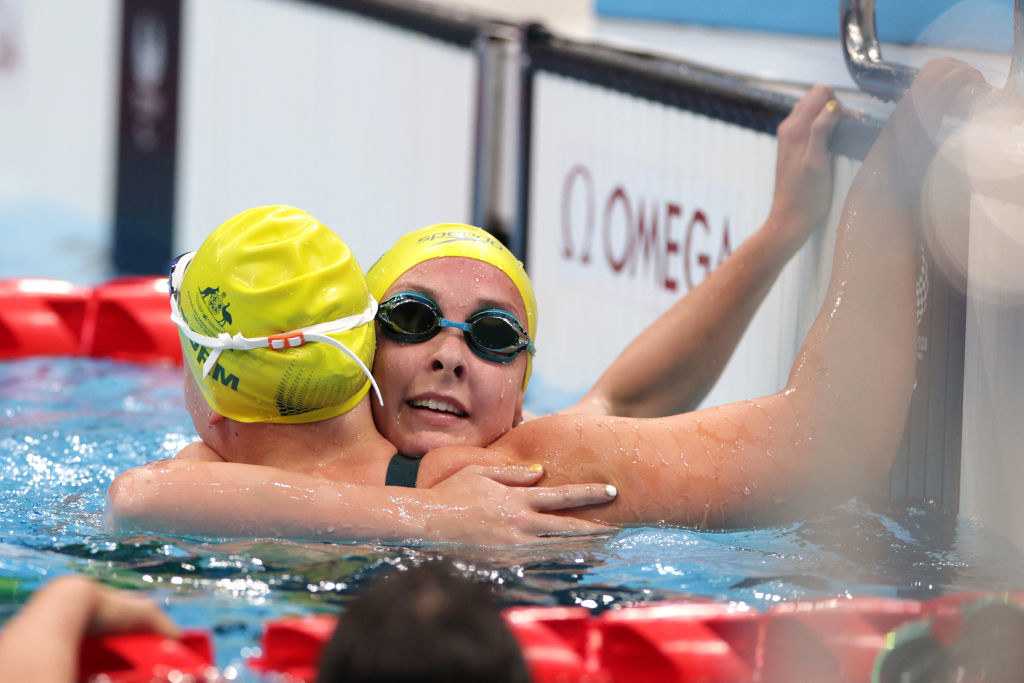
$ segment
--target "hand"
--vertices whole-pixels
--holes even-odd
[[[170,638],[181,638],[181,632],[164,611],[145,597],[128,592],[114,590],[98,584],[90,582],[94,607],[87,626],[87,634],[95,636],[122,633],[150,632]]]
[[[49,604],[62,605],[65,612],[70,611],[73,605],[82,615],[82,634],[97,636],[119,633],[150,632],[173,638],[181,637],[180,631],[165,613],[152,602],[139,595],[106,587],[86,577],[78,575],[69,575],[52,580],[40,589],[29,605],[38,604],[45,605]]]
[[[929,62],[920,70],[903,99],[899,103],[892,118],[898,118],[897,123],[919,125],[918,135],[923,131],[934,145],[945,113],[964,118],[980,97],[991,94],[982,74],[975,68],[951,58],[941,58]]]
[[[532,487],[543,475],[542,469],[525,466],[493,466],[469,465],[429,489],[444,495],[447,511],[441,510],[436,522],[431,522],[428,535],[434,539],[488,545],[514,545],[541,541],[545,537],[572,534],[595,534],[613,531],[614,527],[553,513],[580,507],[611,502],[616,494],[613,487],[603,484],[572,484],[553,487]]]
[[[143,598],[107,588],[83,576],[67,576],[53,580],[38,590],[24,607],[6,624],[3,636],[0,640],[0,680],[27,681],[73,680],[77,669],[80,647],[83,636],[146,631],[169,637],[180,637],[180,631],[161,610]]]
[[[943,58],[928,62],[920,71],[909,89],[897,105],[879,138],[888,137],[888,143],[874,146],[892,154],[891,164],[908,187],[918,188],[922,184],[924,176],[940,143],[940,133],[944,115],[949,114],[964,117],[981,96],[990,94],[983,77],[976,69],[950,58]],[[917,197],[918,191],[914,191],[907,194]]]
[[[774,196],[769,221],[776,225],[783,239],[795,249],[802,245],[810,233],[826,216],[831,202],[832,188],[832,162],[828,148],[828,140],[841,115],[840,108],[829,87],[819,84],[810,89],[780,124],[777,131],[778,145]]]

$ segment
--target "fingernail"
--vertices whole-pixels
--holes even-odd
[[[617,496],[617,489],[614,485],[608,484],[605,488],[606,492],[608,496],[613,498]]]
[[[528,469],[532,472],[536,473],[543,472],[544,468],[543,464],[531,464]]]
[[[839,107],[839,102],[835,99],[830,99],[825,106],[826,110],[830,113],[834,113]]]

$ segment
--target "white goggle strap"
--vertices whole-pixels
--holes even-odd
[[[349,330],[373,321],[377,311],[377,302],[372,296],[365,311],[355,315],[309,326],[281,334],[255,338],[248,338],[239,333],[232,335],[222,333],[216,337],[205,336],[191,329],[181,316],[176,297],[173,293],[170,298],[172,310],[170,318],[182,332],[190,340],[211,350],[203,365],[203,378],[208,377],[223,350],[251,350],[261,348],[280,350],[301,346],[308,342],[317,342],[326,343],[340,350],[353,361],[370,381],[379,402],[383,405],[382,397],[378,386],[371,372],[358,356],[343,343],[326,335]],[[192,253],[178,261],[191,260]],[[179,265],[174,271],[183,272],[184,268]]]
[[[352,360],[361,370],[370,382],[381,406],[383,406],[383,400],[378,386],[371,372],[358,356],[345,345],[337,340],[325,335],[313,333],[304,334],[305,341],[321,342],[326,343],[340,350]]]
[[[176,259],[172,265],[171,271],[169,277],[169,286],[172,295],[176,294],[180,289],[186,269],[197,253],[193,251],[184,253]]]

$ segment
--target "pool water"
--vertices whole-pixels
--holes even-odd
[[[112,585],[139,590],[160,602],[180,625],[212,629],[219,665],[243,680],[256,679],[241,663],[258,644],[260,623],[280,616],[337,610],[362,585],[393,566],[411,566],[441,555],[453,560],[463,571],[499,585],[504,605],[580,605],[596,611],[652,601],[693,597],[723,601],[743,601],[757,608],[806,597],[875,595],[927,599],[951,592],[1024,587],[1024,556],[999,537],[973,523],[925,506],[909,507],[853,501],[824,516],[788,526],[753,531],[716,533],[657,527],[627,528],[609,536],[559,540],[557,544],[504,549],[443,545],[409,547],[260,540],[220,540],[143,534],[115,535],[104,528],[103,511],[107,487],[119,471],[156,459],[170,457],[195,436],[181,397],[180,369],[139,366],[87,359],[39,358],[0,364],[0,618],[6,619],[44,580],[69,572],[84,572]]]

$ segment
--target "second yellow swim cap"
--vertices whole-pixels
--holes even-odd
[[[336,234],[306,212],[286,205],[251,208],[220,225],[186,263],[179,262],[172,273],[172,319],[177,317],[185,361],[210,406],[225,417],[244,422],[303,423],[326,419],[349,411],[364,397],[371,385],[369,370],[375,350],[374,317],[376,306],[367,289],[363,272],[347,245]]]
[[[432,225],[405,234],[386,252],[378,260],[368,271],[366,277],[370,292],[378,302],[398,278],[411,268],[425,261],[437,258],[454,256],[475,259],[489,264],[499,269],[509,277],[521,295],[527,316],[526,327],[531,340],[536,341],[537,325],[537,305],[531,282],[521,262],[503,245],[494,237],[482,229],[469,225],[449,223]],[[527,353],[527,366],[523,386],[525,390],[532,371],[532,358]]]

